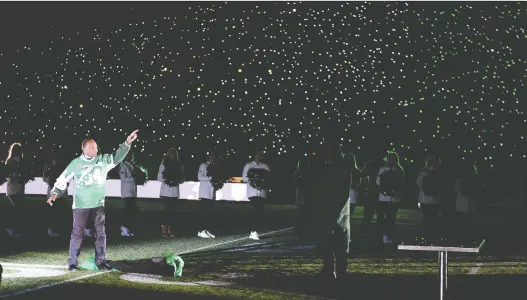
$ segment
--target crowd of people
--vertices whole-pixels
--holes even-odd
[[[367,161],[363,168],[359,168],[354,153],[343,154],[339,141],[328,139],[321,144],[320,154],[316,160],[299,160],[291,179],[296,191],[295,203],[298,207],[297,234],[301,239],[315,243],[321,247],[324,264],[324,272],[338,276],[341,266],[347,265],[347,256],[350,240],[351,217],[358,203],[364,206],[361,233],[365,241],[371,237],[370,228],[374,215],[377,215],[378,237],[383,244],[394,244],[397,214],[406,185],[405,173],[397,153],[390,152],[376,160]],[[73,227],[70,246],[70,266],[76,266],[79,248],[84,235],[95,236],[100,261],[104,261],[105,233],[105,217],[104,213],[105,185],[108,172],[118,166],[121,183],[121,196],[125,203],[125,219],[121,227],[121,236],[132,237],[137,226],[137,185],[143,184],[148,174],[136,163],[130,147],[136,136],[135,132],[112,154],[98,154],[98,145],[93,139],[85,139],[82,144],[82,154],[66,166],[56,154],[44,168],[43,179],[48,185],[49,212],[48,234],[51,238],[57,236],[56,223],[60,218],[52,204],[58,199],[65,202],[68,184],[74,179],[75,193],[73,200]],[[415,181],[419,189],[418,203],[422,214],[422,243],[431,244],[447,240],[459,244],[467,243],[474,239],[473,218],[480,206],[478,193],[480,189],[475,165],[463,160],[456,162],[456,169],[445,168],[438,154],[431,153],[427,158]],[[21,143],[13,143],[5,163],[6,194],[11,210],[5,211],[3,216],[5,232],[14,238],[19,237],[17,230],[21,212],[17,205],[24,197],[24,184],[32,179],[24,162]],[[161,182],[159,197],[164,205],[165,214],[161,221],[161,235],[167,238],[174,237],[173,226],[175,207],[179,200],[179,185],[185,181],[185,169],[179,159],[177,149],[169,148],[158,167],[157,180]],[[256,149],[252,160],[245,165],[242,172],[242,181],[247,183],[247,196],[257,213],[248,226],[249,238],[259,240],[258,231],[263,219],[271,174],[269,165],[264,162],[262,150]],[[216,192],[230,179],[216,153],[213,149],[197,171],[200,183],[199,196],[204,212],[213,213]],[[197,234],[200,238],[213,238],[214,218],[210,218]],[[333,265],[333,256],[337,262],[336,272],[329,267]]]
[[[400,201],[405,188],[405,173],[399,162],[399,155],[394,152],[388,152],[386,156],[376,161],[369,161],[363,169],[358,168],[353,153],[343,155],[339,143],[335,141],[326,141],[322,146],[322,160],[314,163],[307,161],[303,163],[299,162],[293,177],[297,187],[296,202],[299,208],[298,235],[303,239],[315,243],[320,250],[324,266],[321,275],[338,278],[345,275],[346,271],[350,240],[351,217],[359,200],[364,206],[364,214],[362,230],[363,239],[367,239],[371,236],[368,232],[373,215],[377,214],[378,236],[383,244],[393,244],[395,239],[396,219]],[[419,244],[453,244],[470,246],[477,237],[477,232],[473,226],[473,218],[480,208],[477,173],[474,165],[463,160],[459,162],[456,169],[449,170],[442,166],[441,159],[435,154],[430,154],[427,159],[415,182],[419,188],[419,207],[422,212],[422,234]]]

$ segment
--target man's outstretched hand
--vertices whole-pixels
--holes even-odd
[[[134,131],[128,136],[126,140],[127,144],[131,145],[137,138],[137,132],[140,130],[136,130]]]
[[[57,195],[55,194],[51,194],[51,195],[48,200],[47,203],[51,206],[53,206],[53,203],[56,199]]]

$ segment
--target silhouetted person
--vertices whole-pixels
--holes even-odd
[[[383,238],[383,244],[392,244],[396,226],[396,221],[399,204],[401,200],[405,183],[405,178],[403,168],[400,166],[398,154],[394,152],[389,152],[387,158],[386,164],[380,168],[377,178],[376,183],[379,188],[379,200],[377,212],[378,221]]]
[[[379,189],[376,183],[377,176],[380,169],[382,165],[378,160],[369,160],[365,165],[363,169],[363,175],[366,180],[366,192],[363,203],[364,203],[363,217],[362,228],[363,239],[367,239],[369,234],[370,224],[377,210],[378,205],[379,201]],[[378,224],[378,218],[377,221]]]
[[[427,157],[424,168],[419,173],[417,179],[417,184],[419,188],[419,204],[423,215],[422,222],[424,229],[424,238],[427,243],[433,242],[431,243],[437,242],[440,227],[439,218],[441,211],[444,192],[442,184],[444,179],[442,177],[444,176],[441,169],[441,160],[437,155],[432,154]]]
[[[308,179],[308,191],[306,200],[309,204],[309,230],[308,234],[316,246],[323,260],[323,266],[320,276],[327,279],[332,278],[344,278],[347,270],[350,236],[350,211],[349,192],[351,171],[343,159],[338,141],[325,141],[322,146],[321,156],[322,161],[312,167]]]

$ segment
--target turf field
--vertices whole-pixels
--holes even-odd
[[[0,289],[0,298],[11,297],[15,299],[39,299],[69,297],[80,299],[109,299],[120,297],[167,299],[183,298],[198,299],[389,299],[438,299],[438,286],[436,256],[431,254],[404,252],[378,244],[371,238],[366,242],[362,241],[360,227],[362,208],[358,207],[353,216],[353,240],[348,269],[351,274],[344,283],[324,282],[315,276],[322,264],[312,246],[301,243],[296,237],[292,228],[296,211],[292,206],[266,206],[266,220],[260,231],[261,241],[249,240],[249,224],[253,214],[252,207],[247,204],[218,202],[213,216],[201,212],[199,202],[191,201],[178,204],[174,230],[178,237],[161,239],[158,220],[162,215],[161,204],[152,200],[139,201],[141,227],[136,238],[121,238],[119,230],[124,204],[120,199],[107,201],[108,260],[152,258],[166,251],[179,253],[185,262],[182,279],[178,279],[113,272],[67,272],[66,267],[69,232],[71,228],[71,213],[67,203],[63,203],[64,217],[61,221],[60,238],[46,237],[46,206],[43,198],[27,198],[21,206],[24,220],[22,231],[24,239],[12,240],[4,236],[0,237],[0,261],[4,267],[4,277]],[[526,265],[525,261],[526,245],[518,242],[509,217],[493,214],[480,216],[479,227],[487,242],[480,255],[451,255],[449,262],[449,288],[453,299],[525,299]],[[410,245],[419,233],[420,212],[411,210],[400,210],[398,218],[398,239]],[[209,229],[216,235],[216,239],[200,239],[196,234],[205,221],[213,225]],[[92,238],[87,238],[84,243],[80,262],[93,255]],[[0,209],[5,209],[6,201],[0,201]],[[374,225],[369,236],[374,237]]]

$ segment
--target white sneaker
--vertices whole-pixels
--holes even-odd
[[[249,239],[255,240],[259,240],[259,237],[256,231],[252,231],[249,237]]]
[[[20,238],[20,235],[10,228],[6,228],[5,230],[10,237],[13,238]]]
[[[52,230],[54,229],[48,228],[48,236],[51,237],[58,237],[59,235],[55,232]]]
[[[121,236],[128,237],[132,237],[136,235],[130,231],[126,226],[121,226]]]
[[[205,230],[198,232],[197,236],[203,238],[210,238],[210,237],[206,232],[206,230]]]
[[[383,235],[383,243],[385,244],[389,244],[390,241],[388,236],[387,235]]]
[[[205,233],[211,238],[215,238],[215,235],[211,234],[208,230],[205,230]]]

